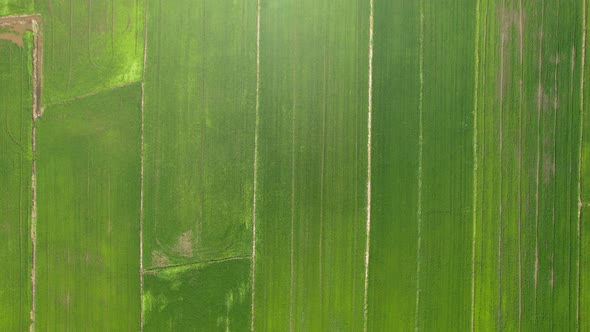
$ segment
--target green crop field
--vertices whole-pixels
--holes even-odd
[[[112,0],[0,0],[0,240],[0,331],[568,331],[590,331],[590,78],[588,44],[590,0]]]
[[[85,330],[90,320],[94,322],[92,328],[98,330],[137,330],[139,310],[139,229],[140,179],[136,176],[140,169],[140,156],[136,152],[140,147],[140,86],[136,84],[127,87],[47,108],[42,118],[37,119],[37,217],[36,302],[36,328],[40,330]]]
[[[0,197],[0,237],[3,241],[0,251],[0,260],[5,263],[0,272],[0,318],[0,330],[25,330],[28,326],[28,320],[31,304],[31,281],[30,277],[31,255],[31,238],[30,231],[32,202],[31,198],[32,148],[31,139],[33,122],[31,117],[32,91],[29,70],[33,44],[32,35],[28,33],[23,36],[22,46],[0,39],[0,122],[2,126],[0,133],[0,186],[2,193]],[[0,34],[8,29],[0,26]]]

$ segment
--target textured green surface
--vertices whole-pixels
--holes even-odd
[[[586,206],[582,211],[581,230],[581,252],[582,254],[580,262],[581,266],[580,273],[580,287],[579,291],[580,297],[580,312],[583,316],[580,320],[580,331],[586,331],[590,329],[590,322],[586,317],[586,313],[590,312],[590,255],[586,254],[590,251],[590,206]]]
[[[375,69],[373,75],[372,206],[371,249],[370,254],[369,305],[368,330],[383,331],[395,326],[402,330],[408,331],[414,329],[416,313],[416,287],[418,231],[418,188],[420,97],[420,1],[400,1],[376,0],[375,5],[375,46],[373,65]]]
[[[149,3],[149,24],[145,108],[145,139],[144,264],[146,268],[249,255],[251,251],[251,236],[256,74],[256,3],[252,1],[174,1],[154,0]]]
[[[588,107],[590,100],[590,70],[587,69],[590,64],[590,52],[586,51],[585,68],[583,80],[584,80],[583,103],[580,108],[583,114],[582,117],[583,132],[582,139],[582,165],[581,174],[583,175],[581,178],[581,197],[583,202],[590,203],[590,111]],[[590,1],[586,0],[586,17],[590,14]],[[586,18],[586,30],[590,29],[590,20]],[[587,38],[585,47],[589,47]],[[581,9],[578,15],[582,15],[582,11]]]
[[[140,161],[140,86],[136,84],[129,87],[95,95],[69,103],[47,108],[43,117],[37,120],[37,195],[38,203],[36,307],[36,330],[117,330],[138,331],[140,322],[139,247]]]
[[[473,155],[472,151],[474,70],[475,2],[470,0],[455,0],[444,3],[437,0],[423,1],[423,27],[422,114],[423,132],[422,185],[422,202],[418,212],[421,216],[419,236],[422,245],[417,258],[420,270],[417,274],[419,297],[416,325],[419,330],[465,330],[469,328],[471,263],[472,205],[472,179]]]
[[[203,263],[146,272],[144,279],[146,289],[143,298],[144,324],[144,331],[248,331],[250,326],[250,311],[251,295],[250,274],[250,257],[208,263]]]
[[[577,273],[577,182],[579,130],[581,51],[581,3],[552,1],[534,3],[481,1],[478,22],[479,36],[478,53],[477,128],[476,233],[475,308],[474,319],[475,329],[531,330],[576,329]]]
[[[43,74],[45,115],[38,120],[36,330],[139,330],[142,303],[145,331],[227,330],[294,331],[362,331],[365,323],[369,331],[510,331],[589,330],[590,166],[590,72],[583,67],[590,62],[582,34],[590,0],[341,0],[176,0],[64,0],[30,1],[0,0],[0,16],[40,13],[44,64]],[[27,330],[31,300],[31,245],[30,240],[32,140],[31,101],[32,35],[27,33],[23,49],[0,39],[0,151],[0,260],[0,330]],[[371,223],[368,292],[364,294],[368,156],[369,27],[371,2],[374,6],[374,55],[372,64]],[[144,175],[140,171],[141,139],[141,84],[97,93],[142,79],[144,44],[147,48],[144,103]],[[144,178],[143,243],[144,289],[140,298],[140,178]],[[254,222],[256,253],[252,251]],[[254,160],[256,132],[258,159]],[[257,83],[257,50],[260,64]]]
[[[368,2],[351,0],[336,4],[331,1],[261,1],[261,16],[259,145],[257,203],[257,235],[255,305],[255,330],[278,331],[361,330],[363,325],[364,257],[366,209],[367,86]]]
[[[28,328],[31,305],[31,285],[30,281],[31,253],[30,229],[32,196],[31,189],[32,154],[32,81],[31,77],[32,35],[27,32],[23,48],[5,40],[0,40],[0,127],[0,191],[0,238],[2,242],[0,249],[0,260],[2,264],[0,271],[0,331],[23,331]]]
[[[579,239],[580,241],[577,253],[577,258],[580,264],[578,271],[579,275],[579,288],[576,290],[579,295],[579,315],[576,317],[579,321],[581,331],[590,330],[590,320],[587,318],[590,311],[590,255],[588,254],[590,251],[590,113],[588,109],[588,103],[590,100],[590,72],[587,67],[590,62],[590,53],[585,49],[585,67],[583,80],[584,88],[580,108],[582,111],[582,138],[580,141],[582,145],[581,176],[581,200],[585,207],[580,207],[581,219],[578,220],[579,224]],[[586,29],[590,28],[590,22],[587,17],[590,9],[590,1],[586,1]],[[587,38],[586,43],[585,47],[589,47]]]
[[[52,104],[93,92],[140,80],[143,66],[144,42],[143,34],[144,22],[144,7],[143,0],[90,0],[84,1],[68,0],[35,1],[35,11],[41,14],[43,19],[44,69],[44,89],[43,100],[44,104]]]
[[[34,4],[34,0],[0,0],[0,16],[11,15],[24,14],[28,14],[32,13]]]

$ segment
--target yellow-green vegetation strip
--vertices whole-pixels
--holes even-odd
[[[43,21],[44,65],[44,89],[43,102],[47,105],[61,102],[90,93],[108,89],[142,79],[144,39],[143,33],[144,21],[144,0],[81,1],[73,0],[52,0],[50,1],[33,1],[35,12],[41,14]],[[20,10],[15,1],[7,0],[0,0],[8,2],[11,10]]]
[[[34,0],[0,0],[0,16],[12,15],[23,14],[29,14],[33,12]]]

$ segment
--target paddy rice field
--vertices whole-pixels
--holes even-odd
[[[576,331],[590,331],[590,80],[588,44],[590,0],[280,0],[190,0],[53,1],[0,0],[0,240],[0,331],[14,331]]]

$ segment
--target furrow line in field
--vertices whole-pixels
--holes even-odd
[[[476,25],[475,50],[475,69],[474,108],[473,115],[474,119],[473,130],[474,128],[473,137],[473,190],[472,194],[473,204],[472,227],[473,228],[472,239],[472,260],[471,265],[472,272],[471,279],[471,306],[470,329],[473,332],[475,327],[475,296],[476,274],[476,247],[477,225],[477,188],[478,184],[477,180],[478,164],[478,133],[477,129],[478,123],[478,104],[479,82],[479,67],[480,63],[479,52],[480,30],[480,6],[481,0],[477,0],[476,7]]]
[[[37,169],[36,166],[37,153],[36,144],[36,124],[35,113],[33,113],[32,140],[32,177],[31,181],[32,191],[31,223],[32,260],[31,273],[31,296],[32,298],[30,314],[30,325],[29,329],[31,332],[35,330],[36,296],[36,273],[37,239],[36,233],[37,223],[37,197],[36,174]]]
[[[291,212],[290,235],[290,293],[289,316],[289,321],[290,331],[293,332],[293,318],[294,296],[294,273],[295,275],[294,266],[294,235],[295,193],[295,138],[294,127],[292,130],[292,169],[291,192]],[[293,114],[293,127],[294,125],[294,116]]]
[[[9,16],[4,16],[0,17],[0,27],[4,27],[16,25],[20,25],[27,24],[32,25],[34,20],[35,21],[40,21],[40,16],[22,15],[7,15]]]
[[[31,17],[30,20],[32,26],[34,38],[33,53],[32,55],[33,59],[33,111],[32,117],[33,121],[32,132],[32,179],[31,184],[32,196],[31,219],[31,248],[32,252],[31,273],[31,292],[30,331],[35,331],[36,307],[36,275],[37,253],[37,236],[36,232],[37,224],[37,169],[36,165],[37,159],[36,132],[36,122],[38,117],[42,115],[43,109],[41,105],[42,73],[43,49],[42,28],[40,18]]]
[[[583,0],[582,13],[583,21],[581,67],[580,98],[581,105],[580,106],[579,134],[580,134],[579,140],[578,173],[578,182],[577,186],[578,196],[577,227],[577,263],[576,308],[576,317],[577,331],[580,327],[580,283],[581,273],[580,269],[581,265],[581,215],[583,203],[582,202],[581,185],[582,177],[583,137],[584,110],[585,68],[586,45],[587,31],[587,1]]]
[[[360,27],[363,16],[360,8],[363,4],[357,1],[356,6],[357,13],[355,22],[356,24],[356,37],[355,46],[357,59],[360,59],[365,50],[361,46],[361,42],[364,31]],[[358,125],[355,129],[354,152],[354,174],[359,174],[359,164],[362,164],[360,154],[360,147],[359,143],[360,139],[358,123],[362,123],[359,120],[361,116],[360,112],[355,112],[354,123]],[[354,195],[354,220],[360,220],[359,215],[359,195]],[[360,65],[362,61],[355,61],[355,77],[360,78],[362,69]],[[357,106],[362,99],[360,98],[362,90],[360,84],[355,99]],[[354,181],[354,192],[359,193],[359,181]],[[360,232],[354,232],[354,238],[353,243],[359,243],[358,238]],[[353,292],[353,303],[358,303],[356,300],[358,292]],[[351,316],[355,312],[356,306],[351,307]],[[356,284],[357,274],[354,274],[354,280]]]
[[[574,99],[578,96],[574,96],[575,79],[576,59],[576,45],[573,45],[571,51],[570,81],[569,97],[568,101],[570,105],[575,105]],[[572,149],[568,149],[568,167],[567,171],[570,176],[567,182],[567,186],[569,187],[571,180],[571,175],[574,174],[574,160],[576,152]],[[568,283],[571,283],[572,256],[569,251],[567,256],[568,276]],[[568,233],[571,237],[572,231],[572,224],[571,222],[572,214],[569,208],[567,210],[566,219],[568,222]],[[568,128],[574,128],[574,116],[575,112],[571,111],[569,114]],[[567,196],[567,206],[570,207],[572,202],[572,191],[568,189]],[[573,136],[570,129],[567,136],[569,142],[571,137]],[[568,299],[569,301],[573,295],[569,294]],[[577,195],[573,199],[578,200]]]
[[[74,29],[73,24],[74,26],[74,19],[73,0],[69,0],[69,32],[68,39],[69,37],[68,50],[68,77],[66,86],[66,90],[69,90],[72,78],[73,64],[73,49],[72,44],[73,46],[74,35],[73,33]]]
[[[33,109],[33,118],[39,117],[43,114],[42,99],[41,101],[43,78],[43,48],[44,50],[42,20],[40,16],[34,16],[30,18],[34,36],[33,55]]]
[[[139,259],[140,277],[140,299],[141,303],[140,314],[140,331],[143,331],[143,291],[144,281],[143,275],[144,271],[143,264],[143,218],[144,186],[144,114],[145,96],[144,98],[145,90],[145,85],[143,81],[141,84],[142,97],[141,104],[142,113],[141,134],[141,145],[140,178],[140,205],[139,228],[139,239],[140,237],[139,245],[139,249],[140,255]]]
[[[36,163],[37,150],[36,147],[36,120],[33,120],[32,133],[32,152],[33,156],[32,167],[32,196],[31,219],[31,230],[32,252],[31,282],[31,301],[32,299],[30,314],[30,323],[29,330],[32,332],[35,330],[36,296],[36,259],[37,245],[36,234],[37,212],[37,208]]]
[[[250,260],[252,256],[235,256],[216,259],[207,260],[196,262],[185,263],[168,265],[164,266],[160,266],[152,267],[144,269],[144,274],[153,274],[160,271],[178,268],[185,268],[198,267],[202,265],[209,264],[218,263],[237,260],[246,260],[246,259]]]
[[[256,85],[255,108],[255,122],[254,141],[253,190],[252,217],[252,232],[251,283],[251,331],[253,332],[255,328],[255,292],[256,270],[256,224],[257,180],[258,139],[259,125],[259,102],[260,80],[260,4],[260,0],[257,0],[256,34]]]
[[[481,160],[480,162],[482,171],[481,184],[482,189],[486,187],[486,141],[486,104],[485,102],[487,95],[486,91],[487,73],[485,69],[487,65],[487,48],[489,38],[488,31],[488,21],[489,9],[486,5],[483,27],[482,59],[481,59],[484,70],[481,71],[482,76],[482,86],[481,90],[483,103],[481,109],[481,129],[482,133],[481,150]],[[481,231],[480,252],[482,253],[480,256],[479,267],[481,271],[483,268],[483,258],[485,230],[483,221],[485,216],[484,202],[486,201],[486,194],[483,189],[479,199],[481,208],[480,215],[479,213],[482,223]],[[474,330],[475,328],[475,315],[474,317]]]
[[[524,70],[523,35],[523,19],[522,0],[519,0],[519,62],[520,70],[519,93],[519,132],[518,155],[518,283],[519,281],[518,288],[519,292],[518,307],[519,329],[520,331],[522,327],[522,230],[522,157],[522,133],[523,125],[522,121],[523,111],[523,86]]]
[[[23,199],[23,178],[22,174],[23,156],[24,155],[20,154],[19,162],[20,166],[19,183],[19,203],[18,201],[19,209],[19,257],[23,258],[23,231],[22,227],[23,223],[23,215],[22,211]],[[19,262],[19,272],[22,277],[23,274],[23,264],[22,259]],[[20,324],[19,322],[19,329],[24,330],[22,324],[23,318],[22,320],[23,315],[21,312],[19,315]],[[24,307],[23,302],[23,296],[21,293],[19,296],[19,305],[22,309]]]
[[[367,169],[366,192],[367,199],[366,216],[366,226],[365,257],[364,285],[363,304],[363,330],[366,332],[368,327],[368,288],[369,284],[368,280],[369,276],[369,264],[370,242],[371,218],[371,152],[372,130],[372,97],[373,75],[373,55],[374,33],[374,4],[373,0],[369,0],[369,31],[368,54],[368,95],[367,118]]]
[[[559,83],[558,79],[559,75],[559,63],[560,45],[558,39],[557,46],[557,57],[555,62],[554,83],[554,94],[555,92],[553,107],[554,111],[553,126],[553,161],[552,165],[553,173],[553,189],[554,193],[557,193],[557,182],[556,178],[557,170],[557,165],[556,161],[557,157],[557,115],[559,104]],[[556,210],[557,206],[556,199],[554,199],[552,209],[552,242],[551,265],[550,283],[551,291],[551,303],[554,304],[555,260],[555,228]],[[560,22],[559,18],[560,12],[560,0],[557,0],[557,27],[556,29],[559,36],[560,33]],[[553,327],[553,315],[552,318],[551,324]]]
[[[537,310],[537,293],[538,283],[539,261],[539,245],[538,236],[539,214],[539,197],[540,175],[540,163],[541,155],[540,157],[541,145],[541,109],[543,97],[542,80],[542,57],[544,33],[544,0],[542,1],[541,18],[541,29],[539,37],[538,83],[537,96],[537,153],[536,176],[536,194],[535,198],[536,202],[535,215],[535,258],[534,281],[534,312],[536,318]]]
[[[417,243],[416,283],[415,314],[415,331],[419,331],[419,317],[421,285],[420,284],[422,245],[422,193],[423,159],[423,104],[424,82],[424,0],[420,0],[420,32],[419,65],[419,102],[418,106],[419,110],[418,114],[419,120],[418,147],[418,167],[417,210],[417,234],[418,236]]]
[[[207,66],[207,58],[204,57],[200,65],[200,85],[201,83],[200,92],[202,98],[200,98],[200,104],[201,122],[199,130],[199,146],[200,144],[199,155],[198,178],[201,185],[205,183],[206,179],[205,169],[208,156],[207,143],[207,126],[208,110],[206,98],[207,92],[208,74],[206,70]],[[200,15],[201,25],[200,30],[202,43],[201,47],[203,54],[207,54],[208,44],[206,39],[208,28],[208,24],[206,12],[206,6],[207,2],[203,1]],[[205,195],[199,195],[199,207],[198,211],[199,215],[199,222],[195,224],[196,234],[203,234],[203,221],[205,218]]]
[[[325,137],[326,115],[326,111],[327,105],[326,101],[327,87],[327,63],[326,46],[324,46],[323,65],[323,85],[322,92],[323,90],[322,109],[322,121],[321,144],[321,156],[320,179],[320,214],[319,237],[319,282],[320,304],[320,313],[322,312],[323,296],[322,276],[323,272],[322,258],[323,242],[323,232],[324,210],[324,181],[325,159]]]
[[[501,37],[500,76],[500,140],[499,145],[500,153],[499,157],[500,161],[500,183],[499,220],[498,245],[498,253],[497,257],[498,263],[498,297],[497,320],[498,328],[501,329],[502,321],[502,251],[503,229],[503,205],[502,201],[503,193],[503,171],[502,173],[503,165],[503,125],[504,103],[504,86],[505,74],[504,69],[505,53],[504,44],[505,46],[506,33],[505,29],[502,29]],[[503,0],[502,3],[502,12],[505,12],[505,1]],[[503,20],[501,24],[505,24]],[[506,19],[504,16],[502,20]]]
[[[144,207],[144,170],[145,148],[145,138],[144,134],[145,122],[145,83],[147,63],[148,18],[148,6],[149,0],[145,0],[144,9],[144,38],[143,61],[143,67],[141,87],[141,129],[140,168],[140,200],[139,223],[139,243],[140,293],[140,332],[142,332],[144,327],[143,304],[144,274],[143,255],[143,229]]]
[[[129,82],[112,87],[105,89],[99,90],[95,90],[85,94],[81,95],[65,100],[49,104],[44,105],[44,108],[51,107],[58,105],[68,104],[69,103],[82,99],[99,94],[105,93],[111,91],[120,89],[143,82],[145,80],[143,79],[139,80],[135,81]]]
[[[293,60],[292,85],[292,100],[293,106],[291,124],[292,125],[291,132],[292,165],[291,176],[291,209],[290,232],[290,282],[289,321],[289,331],[293,332],[293,318],[295,278],[294,263],[294,241],[295,205],[295,165],[296,167],[295,152],[296,130],[295,126],[296,122],[297,98],[296,83],[297,64],[295,56]],[[296,20],[297,16],[297,8],[298,2],[295,0],[294,9],[294,15],[295,19],[293,25],[294,35],[293,37],[294,51],[297,50],[298,43],[297,28],[297,24]]]
[[[140,11],[139,6],[139,0],[135,0],[135,25],[138,26],[140,25],[138,23],[140,15],[139,14]],[[138,49],[139,33],[140,33],[139,29],[135,29],[134,48],[135,54],[137,54]],[[145,9],[145,5],[144,3],[144,7]]]

